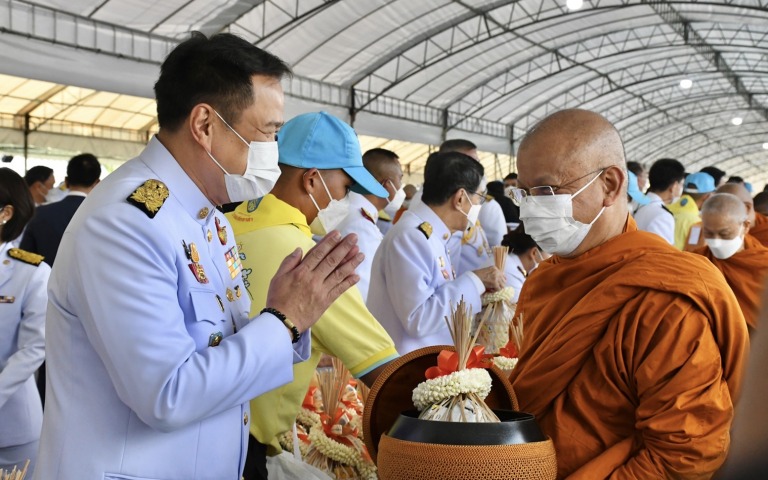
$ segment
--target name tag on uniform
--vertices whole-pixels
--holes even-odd
[[[3,303],[7,304],[14,303],[15,300],[15,296],[0,296],[0,304],[4,304]]]

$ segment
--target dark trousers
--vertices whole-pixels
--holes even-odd
[[[259,442],[256,438],[249,434],[248,448],[243,476],[244,480],[268,480],[268,475],[266,463],[266,456],[267,446]]]

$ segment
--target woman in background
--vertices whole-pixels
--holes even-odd
[[[34,373],[44,360],[44,326],[47,303],[47,283],[51,268],[43,262],[41,256],[15,248],[11,244],[21,233],[34,212],[34,204],[30,193],[22,177],[9,168],[0,168],[0,469],[12,470],[14,466],[23,469],[26,461],[30,459],[30,467],[26,475],[29,479],[34,466],[42,424],[42,409],[41,400],[35,384]]]
[[[517,302],[519,297],[520,291],[528,275],[537,267],[539,262],[550,256],[543,252],[532,238],[525,233],[522,222],[516,229],[504,236],[501,245],[509,248],[507,261],[505,267],[506,285],[514,289],[513,303]]]

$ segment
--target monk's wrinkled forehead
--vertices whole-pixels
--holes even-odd
[[[610,122],[596,113],[584,110],[565,110],[555,113],[544,119],[530,130],[522,141],[518,153],[517,163],[520,183],[527,187],[542,185],[556,185],[611,165],[624,166],[625,160],[623,147],[619,134]]]
[[[717,188],[716,192],[719,193],[731,194],[739,198],[742,202],[746,203],[753,204],[753,199],[745,187],[740,184],[732,183],[727,183]]]

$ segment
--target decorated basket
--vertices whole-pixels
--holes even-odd
[[[413,409],[412,390],[424,380],[424,371],[436,364],[438,356],[442,350],[453,350],[452,346],[432,346],[411,352],[390,363],[374,384],[368,396],[363,417],[364,436],[369,452],[376,462],[381,480],[462,479],[555,479],[557,468],[554,447],[551,441],[542,434],[532,415],[514,411],[518,408],[514,392],[504,373],[495,366],[488,369],[492,382],[491,392],[484,401],[495,412],[502,422],[496,423],[461,423],[421,420]]]

